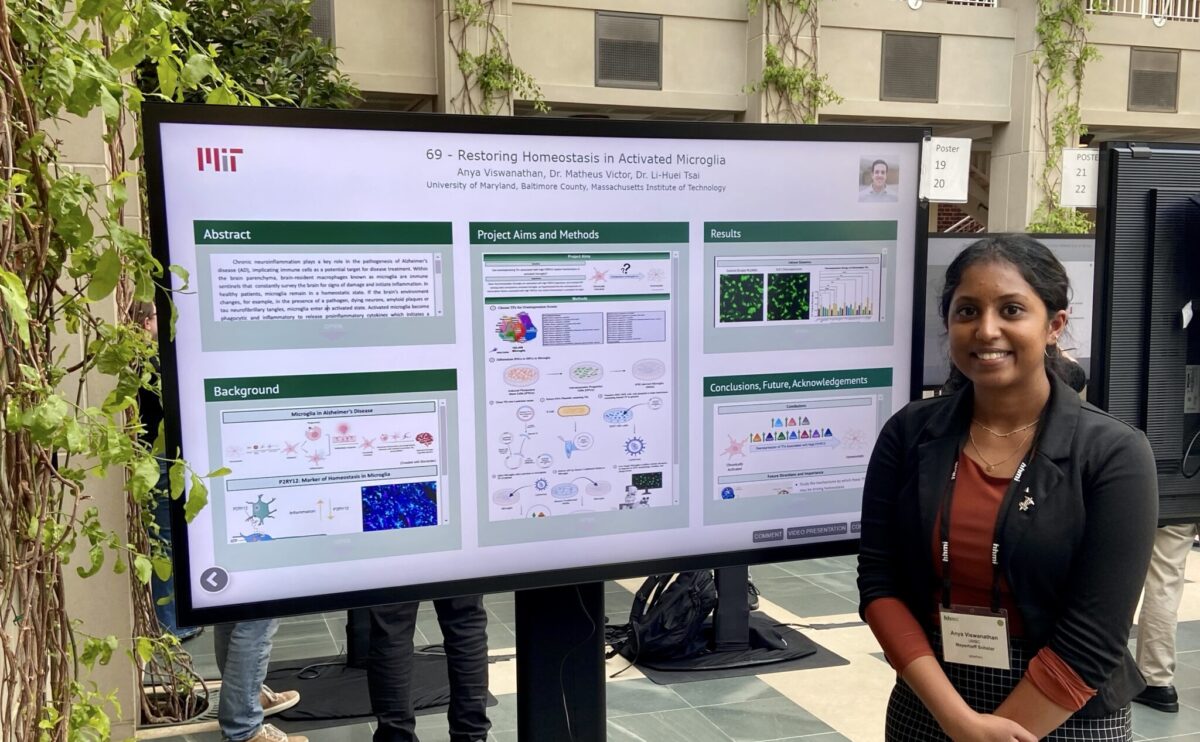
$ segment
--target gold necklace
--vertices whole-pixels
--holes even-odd
[[[1000,461],[994,462],[988,462],[975,440],[973,436],[973,431],[969,430],[969,439],[977,454],[984,465],[986,472],[991,472],[997,467],[1013,458],[1022,448],[1032,435],[1032,431],[1026,434],[1010,454]],[[1028,428],[1033,426],[1025,426]]]
[[[985,425],[977,419],[973,419],[972,422],[991,434],[996,437],[1002,438],[1006,438],[1023,431],[1027,430],[1037,424],[1041,420],[1039,418],[1023,426],[1017,428],[1007,433],[1000,433],[992,429]]]

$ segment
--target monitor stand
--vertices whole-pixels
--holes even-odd
[[[595,582],[571,586],[519,590],[515,592],[518,742],[541,742],[545,740],[573,740],[577,742],[604,742],[606,735],[606,706],[604,664],[604,582]]]

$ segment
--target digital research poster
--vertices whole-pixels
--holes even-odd
[[[355,128],[272,125],[273,112],[254,124],[160,122],[155,138],[169,261],[178,267],[173,368],[181,449],[194,471],[230,470],[209,483],[210,502],[186,528],[191,609],[203,611],[259,602],[857,538],[866,463],[882,423],[911,397],[919,141],[768,141],[764,139],[561,135]],[[861,199],[862,160],[885,159],[899,176],[889,199]]]

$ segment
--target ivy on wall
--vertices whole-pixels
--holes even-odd
[[[1036,31],[1039,47],[1035,55],[1036,81],[1039,110],[1035,130],[1045,153],[1045,161],[1035,179],[1039,202],[1027,231],[1046,233],[1090,233],[1094,226],[1088,217],[1072,208],[1060,206],[1061,164],[1062,148],[1074,146],[1086,131],[1080,117],[1080,100],[1086,65],[1099,56],[1097,48],[1087,42],[1087,32],[1091,26],[1083,4],[1077,0],[1038,0],[1038,13]]]
[[[769,122],[796,123],[817,123],[819,107],[844,100],[828,83],[827,75],[820,75],[818,68],[818,35],[819,25],[818,0],[748,0],[748,12],[752,17],[761,10],[764,14],[764,65],[761,79],[747,87],[748,92],[762,92],[765,97],[765,120]]]
[[[495,21],[497,0],[455,0],[448,18],[449,43],[463,78],[462,88],[451,98],[450,107],[455,111],[476,114],[494,114],[511,105],[516,97],[530,101],[535,109],[542,112],[550,111],[534,78],[513,62],[508,40]],[[469,48],[473,42],[483,50],[474,54]]]

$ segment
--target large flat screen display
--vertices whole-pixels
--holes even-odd
[[[1095,272],[1095,240],[1092,236],[1069,235],[1034,235],[1062,262],[1070,281],[1071,292],[1068,310],[1070,316],[1067,329],[1059,346],[1072,356],[1090,377],[1093,315],[1093,287]],[[943,234],[929,234],[927,249],[928,259],[926,277],[924,360],[924,386],[928,389],[939,389],[946,381],[950,372],[948,338],[939,313],[940,296],[945,284],[945,270],[966,247],[982,238],[993,237],[998,234]]]
[[[160,261],[186,270],[188,287],[175,275],[176,334],[162,345],[167,441],[197,471],[230,470],[209,483],[209,503],[185,528],[176,502],[177,589],[184,621],[210,621],[621,577],[663,571],[851,552],[857,542],[862,484],[876,433],[891,414],[919,392],[925,214],[916,201],[921,130],[568,121],[162,106],[147,108],[146,140],[154,243]],[[886,163],[886,183],[871,183],[877,162]]]

